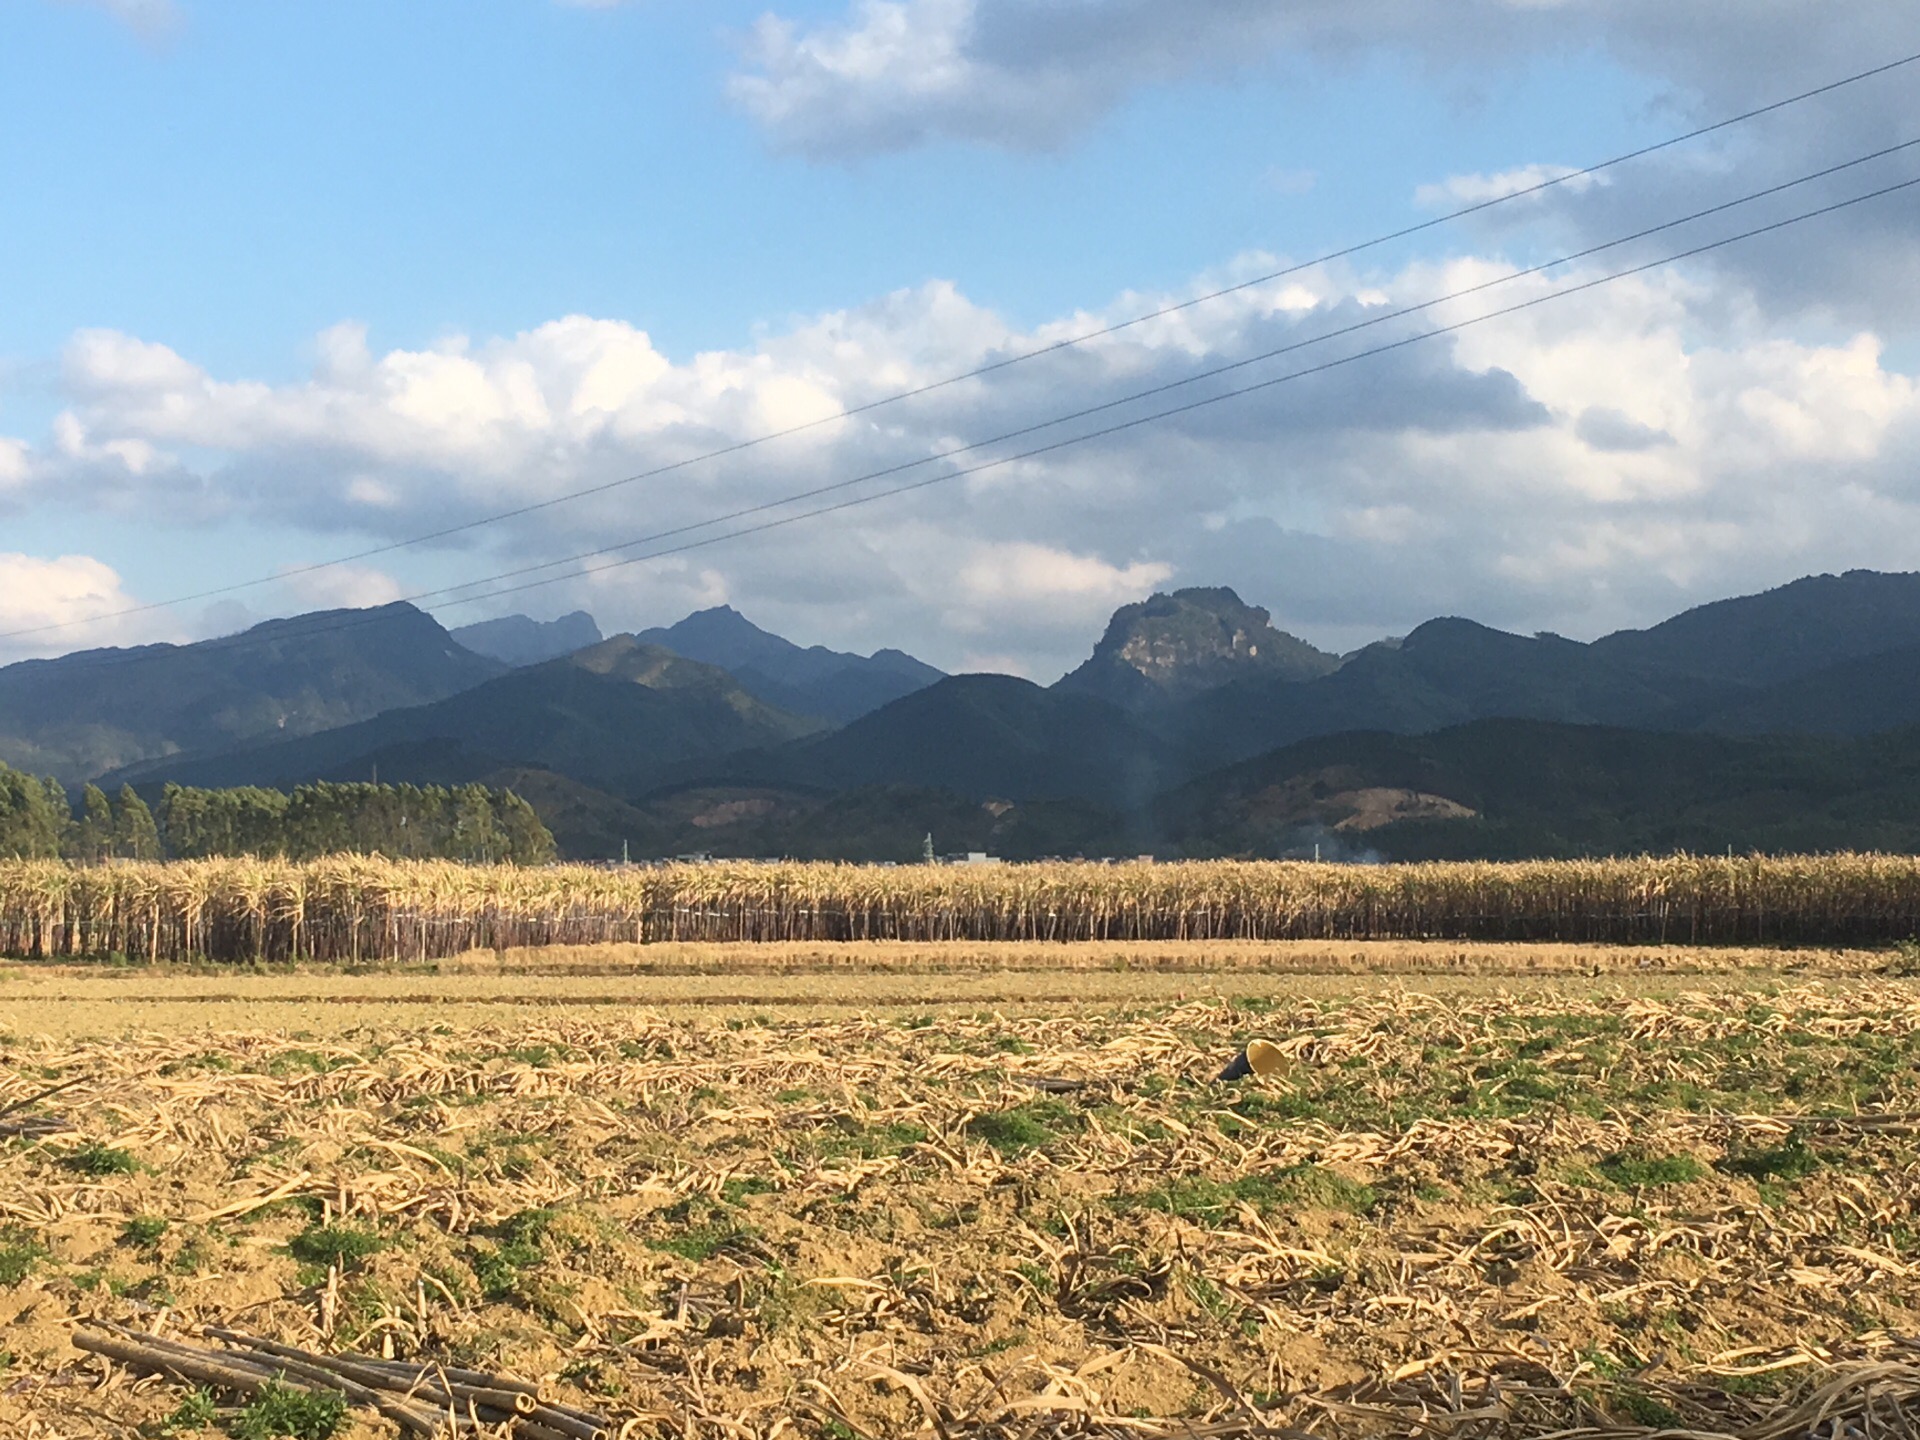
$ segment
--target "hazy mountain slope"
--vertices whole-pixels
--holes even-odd
[[[1199,778],[1158,801],[1154,815],[1167,842],[1195,854],[1309,853],[1313,844],[1376,851],[1385,858],[1545,856],[1642,852],[1920,848],[1920,730],[1856,740],[1792,737],[1751,738],[1647,732],[1527,721],[1485,720],[1423,736],[1348,734],[1320,737]]]
[[[1057,690],[1092,696],[1129,709],[1146,709],[1240,680],[1307,681],[1330,673],[1339,667],[1339,659],[1273,627],[1268,611],[1244,604],[1231,588],[1190,588],[1150,598],[1117,610],[1090,658],[1055,684]]]
[[[459,627],[450,632],[454,639],[472,651],[514,666],[537,664],[598,643],[604,638],[595,619],[584,611],[576,611],[551,621],[539,621],[517,614]]]
[[[1648,630],[1619,632],[1587,645],[1554,636],[1521,637],[1459,619],[1427,621],[1398,643],[1368,646],[1331,674],[1299,684],[1248,678],[1193,695],[1154,722],[1201,766],[1228,762],[1314,736],[1361,730],[1421,733],[1482,718],[1522,718],[1652,729],[1709,729],[1745,733],[1798,730],[1857,734],[1920,720],[1920,688],[1909,684],[1903,660],[1874,661],[1873,656],[1920,646],[1920,575],[1852,573],[1803,579],[1769,592],[1700,606]]]
[[[1808,734],[1863,735],[1920,723],[1920,644],[1845,660],[1713,708],[1697,723],[1700,729],[1729,734]]]
[[[283,787],[310,778],[367,778],[382,755],[410,754],[412,773],[381,776],[406,780],[430,770],[438,746],[458,765],[525,765],[550,770],[619,796],[653,788],[677,766],[715,761],[733,751],[772,745],[818,730],[818,722],[784,713],[752,697],[725,673],[619,635],[565,658],[511,671],[486,684],[432,705],[389,711],[367,721],[295,740],[191,760],[175,760],[136,766],[127,778],[205,785],[264,784]]]
[[[621,858],[630,837],[643,837],[648,818],[619,799],[550,770],[512,765],[497,767],[478,777],[479,782],[498,789],[510,789],[526,799],[552,834],[561,857],[570,860],[612,860]],[[636,847],[626,852],[638,859],[647,852]]]
[[[1045,690],[1026,681],[1002,675],[967,675],[947,678],[857,720],[840,731],[760,756],[743,756],[725,772],[737,779],[758,779],[830,789],[891,785],[948,790],[975,800],[1074,799],[1121,807],[1138,805],[1181,773],[1175,752],[1117,708],[1094,698]]]
[[[977,851],[1016,861],[1075,854],[1108,854],[1124,846],[1127,827],[1120,815],[1082,801],[981,802],[944,790],[904,786],[871,786],[830,793],[789,787],[704,785],[667,790],[638,802],[635,808],[647,824],[634,832],[632,855],[663,856],[700,852],[721,856],[774,857],[903,863],[920,861],[929,835],[940,854]]]
[[[1844,574],[1807,577],[1761,594],[1730,599],[1697,607],[1646,630],[1617,632],[1593,643],[1597,655],[1634,666],[1653,666],[1747,686],[1766,687],[1843,661],[1920,644],[1920,574],[1853,571]]]
[[[430,616],[402,602],[371,610],[328,611],[264,623],[238,635],[189,645],[81,652],[57,659],[26,661],[0,668],[0,760],[77,780],[151,757],[219,749],[266,736],[299,736],[366,719],[394,707],[419,705],[457,694],[500,674],[502,665],[459,646]]]
[[[1241,682],[1193,696],[1164,724],[1200,767],[1233,761],[1318,735],[1363,730],[1420,733],[1483,718],[1504,717],[1540,719],[1572,724],[1666,725],[1680,712],[1729,700],[1731,688],[1686,674],[1626,662],[1557,636],[1520,637],[1456,618],[1426,622],[1396,645],[1376,644],[1349,658],[1336,673],[1306,683]]]
[[[782,709],[844,723],[944,678],[940,671],[898,650],[884,649],[867,658],[818,646],[803,648],[758,627],[730,607],[722,606],[694,613],[673,626],[640,632],[639,639],[686,657],[727,670],[750,693]]]

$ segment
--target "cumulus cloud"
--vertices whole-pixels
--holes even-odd
[[[729,83],[732,97],[781,147],[822,158],[902,149],[939,139],[960,139],[1018,148],[1049,148],[1074,136],[1133,89],[1206,68],[1237,69],[1297,26],[1258,0],[1216,0],[1207,6],[1170,9],[1135,0],[1042,0],[858,0],[842,22],[807,26],[772,13],[762,17],[742,43],[742,66]],[[1290,7],[1309,26],[1331,17],[1333,6],[1312,3]]]
[[[1755,0],[1731,28],[1718,8],[1644,0],[1461,0],[1441,6],[1406,0],[1216,0],[1204,6],[1171,6],[1151,0],[852,0],[836,18],[766,14],[743,39],[729,92],[776,148],[827,162],[951,141],[1022,150],[1061,148],[1144,88],[1258,73],[1276,85],[1361,57],[1394,56],[1449,81],[1550,55],[1600,52],[1656,84],[1658,110],[1674,130],[1728,117],[1909,54],[1915,46],[1911,20],[1900,6],[1835,7],[1820,0]],[[1501,245],[1517,226],[1531,227],[1534,242],[1575,248],[1694,209],[1703,192],[1732,196],[1920,135],[1920,85],[1900,69],[1632,164],[1597,181],[1556,186],[1536,199],[1486,212],[1470,224]],[[1920,250],[1910,240],[1920,216],[1920,191],[1861,210],[1816,248],[1794,235],[1759,241],[1713,259],[1738,293],[1781,323],[1904,325],[1920,322]],[[1501,197],[1600,155],[1538,157],[1495,173],[1436,177],[1416,190],[1419,205],[1448,207]],[[1830,201],[1912,173],[1897,156],[1800,193],[1780,204]],[[1284,135],[1275,137],[1274,177],[1308,176]]]
[[[407,589],[393,576],[377,568],[360,565],[342,565],[286,576],[282,582],[283,590],[305,609],[363,608],[384,605],[403,598]]]
[[[0,435],[0,499],[10,490],[24,487],[29,477],[30,447],[23,441]]]
[[[809,24],[768,13],[745,36],[730,95],[783,148],[823,159],[902,149],[938,140],[959,140],[1024,149],[1054,148],[1077,135],[1137,90],[1198,75],[1233,75],[1293,54],[1348,54],[1377,45],[1439,59],[1568,42],[1560,12],[1594,8],[1582,0],[1465,0],[1441,8],[1400,0],[1298,0],[1282,7],[1263,0],[1213,0],[1205,6],[1172,6],[1141,0],[856,0],[842,20]]]
[[[1150,0],[856,0],[839,18],[807,21],[768,14],[745,40],[730,93],[777,147],[825,161],[951,140],[1033,151],[1064,145],[1143,88],[1260,71],[1282,85],[1303,69],[1389,54],[1445,77],[1484,78],[1490,68],[1547,55],[1600,51],[1659,86],[1659,108],[1674,130],[1730,116],[1912,53],[1911,19],[1900,6],[1835,7],[1820,0],[1755,0],[1732,28],[1716,6],[1675,6],[1664,0],[1463,0],[1440,6],[1405,0],[1218,0],[1203,6],[1170,6]],[[1522,224],[1544,228],[1550,238],[1589,243],[1692,208],[1704,189],[1737,194],[1920,134],[1920,88],[1911,69],[1892,72],[1609,173],[1616,183],[1557,186],[1535,201],[1486,213],[1477,224],[1492,236]],[[1920,322],[1920,251],[1910,241],[1920,217],[1920,193],[1856,212],[1844,230],[1813,249],[1792,236],[1748,245],[1713,262],[1778,320],[1823,320],[1846,325]],[[1423,205],[1491,199],[1556,172],[1558,161],[1601,159],[1556,155],[1488,175],[1438,176],[1419,190]],[[1894,158],[1808,193],[1826,201],[1912,172]],[[1277,136],[1274,173],[1293,173],[1301,157]]]
[[[1677,7],[1660,0],[1460,0],[1441,7],[1410,0],[1214,0],[1205,6],[1169,6],[1153,0],[856,0],[841,19],[807,24],[770,12],[745,36],[731,96],[783,148],[823,158],[901,149],[941,139],[1043,149],[1070,139],[1138,90],[1195,76],[1230,75],[1294,60],[1387,51],[1439,68],[1597,46],[1676,86],[1676,108],[1774,98],[1796,80],[1829,78],[1910,49],[1910,27],[1894,7],[1857,7],[1841,14],[1819,0],[1762,0],[1745,8],[1736,34],[1713,7]]]
[[[117,571],[94,557],[76,554],[48,557],[0,551],[0,663],[102,645],[134,643],[172,636],[174,623],[154,614],[88,623],[92,617],[129,608],[138,602],[125,591]]]
[[[1136,561],[1123,566],[1058,547],[1017,541],[975,544],[951,581],[966,627],[1000,640],[1028,638],[1019,633],[1031,630],[1031,616],[1044,616],[1044,629],[1065,624],[1096,630],[1118,606],[1144,598],[1173,577],[1173,567],[1161,561]]]
[[[433,573],[480,574],[535,565],[764,505],[754,515],[602,554],[598,573],[444,614],[451,624],[518,607],[543,613],[585,604],[609,626],[644,627],[723,600],[796,639],[851,649],[901,644],[949,667],[990,657],[1043,679],[1079,661],[1113,607],[1167,585],[1228,583],[1321,643],[1351,646],[1442,612],[1585,635],[1824,568],[1908,566],[1920,537],[1920,397],[1870,329],[1796,340],[1695,272],[1656,272],[1407,349],[1068,448],[1012,459],[1033,448],[1353,350],[1354,337],[1059,427],[1047,421],[1508,272],[1503,261],[1466,257],[1371,275],[1330,269],[1263,284],[1076,348],[862,414],[869,402],[1088,330],[1178,296],[1132,296],[1022,332],[948,284],[932,284],[796,324],[749,347],[673,358],[628,323],[575,315],[514,335],[381,350],[355,325],[320,336],[312,374],[289,385],[220,376],[155,340],[96,330],[75,336],[63,365],[70,403],[46,443],[12,450],[15,495],[212,516],[307,531],[321,553],[419,533],[670,465],[682,467],[449,541]],[[375,572],[317,572],[293,598],[299,604],[378,603],[405,591],[412,561],[396,555]],[[838,513],[686,550],[680,547],[995,459],[1009,464]],[[1549,294],[1566,279],[1528,276],[1475,305]],[[796,424],[804,431],[709,463],[700,454]],[[1034,434],[916,467],[958,445],[1030,426]],[[1273,257],[1249,256],[1228,277],[1272,269]],[[842,486],[802,506],[780,497],[823,486]],[[1465,319],[1475,307],[1456,301],[1429,318]],[[853,476],[904,466],[888,479],[845,485]],[[1368,339],[1413,333],[1400,321]]]

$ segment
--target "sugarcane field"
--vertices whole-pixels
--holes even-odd
[[[0,1440],[1920,1440],[1920,0],[1290,0],[0,0]]]
[[[561,915],[554,877],[469,869],[245,884],[238,868],[6,872],[0,984],[0,1433],[29,1440],[713,1437],[1418,1437],[1724,1435],[1756,1440],[1909,1434],[1920,1397],[1920,953],[1871,932],[1906,913],[1910,867],[1745,865],[1714,883],[1810,939],[1770,944],[1668,877],[1667,894],[1720,928],[1606,944],[1571,929],[1650,923],[1618,897],[1650,878],[1566,870],[1578,904],[1545,905],[1546,874],[1109,874],[1112,897],[1016,866],[965,882],[902,870],[658,876],[576,893],[555,944],[530,932]],[[488,944],[420,944],[461,907]],[[1032,939],[1045,908],[1067,916],[1097,938]],[[845,939],[850,895],[888,939]],[[1334,881],[1368,889],[1365,902],[1299,898]]]

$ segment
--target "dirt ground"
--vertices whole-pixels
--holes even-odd
[[[1180,947],[1006,956],[971,947],[550,952],[465,957],[433,972],[206,974],[0,966],[0,1108],[67,1079],[80,1083],[23,1114],[57,1115],[70,1129],[0,1141],[0,1436],[248,1435],[249,1416],[223,1396],[202,1432],[183,1384],[133,1375],[72,1349],[74,1325],[97,1318],[189,1338],[212,1323],[312,1348],[432,1358],[532,1378],[637,1436],[971,1437],[1642,1433],[1678,1426],[1763,1439],[1910,1424],[1920,1374],[1920,985],[1877,974],[1886,956],[1398,948],[1357,977],[1352,946],[1208,958]],[[1284,1074],[1227,1085],[1212,1077],[1253,1036],[1281,1047]],[[392,1436],[389,1421],[356,1415],[340,1436]]]
[[[1455,942],[1019,944],[659,944],[483,951],[420,966],[366,967],[176,968],[0,962],[0,1034],[90,1036],[263,1028],[330,1036],[367,1027],[514,1025],[530,1019],[588,1018],[638,1007],[675,1013],[698,1010],[835,1018],[851,1013],[1008,1007],[1047,1010],[1232,997],[1336,996],[1353,993],[1356,980],[1444,993],[1471,992],[1525,980],[1533,987],[1588,994],[1592,979],[1607,977],[1631,993],[1671,991],[1677,984],[1714,989],[1814,978],[1868,978],[1889,968],[1886,952],[1808,949],[1459,944]]]

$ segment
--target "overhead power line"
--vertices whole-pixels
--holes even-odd
[[[1920,62],[1918,51],[1638,148],[1425,220],[1041,346],[801,423],[760,434],[675,461],[562,494],[321,561],[139,605],[0,634],[0,640],[46,633],[229,595],[464,534],[727,457],[1070,349],[1344,258],[1348,258],[1577,181],[1895,71]]]
[[[1416,345],[1670,265],[1919,186],[1919,176],[1708,243],[1472,317],[1288,373],[988,461],[789,516],[779,517],[722,534],[568,573],[492,590],[479,596],[448,602],[448,606],[497,598],[569,579],[581,578],[755,534],[1018,463],[1128,431]]]
[[[1012,465],[1150,425],[1418,345],[1690,259],[1920,186],[1918,176],[1799,213],[1489,311],[1305,367],[1023,450],[864,495],[850,497],[792,515],[778,516],[722,533],[572,571],[488,590],[483,594],[421,606],[432,611],[524,592],[566,580],[591,576],[765,532]],[[378,611],[362,612],[299,630],[283,624],[272,638],[277,640],[329,633],[379,623],[383,617]],[[419,592],[402,600],[415,604],[443,594],[520,576],[526,571],[508,571],[444,590]],[[135,662],[153,657],[151,652],[107,653],[91,659],[87,666]],[[243,634],[200,643],[202,649],[247,644],[249,635]],[[830,486],[760,508],[765,509],[824,494],[840,487]],[[1016,433],[1026,433],[1061,422],[1057,420]],[[1655,229],[1666,229],[1684,221],[1671,222]],[[1440,300],[1410,309],[1430,308]],[[620,549],[648,542],[639,539]],[[1462,295],[1485,289],[1483,284]],[[1085,414],[1109,407],[1091,407]]]
[[[1423,312],[1597,255],[1758,201],[1877,160],[1920,147],[1920,138],[1895,144],[1625,235],[1419,302],[1295,340],[1289,343],[1008,431],[844,479],[625,541],[494,574],[483,579],[416,593],[410,601],[454,595],[476,586],[530,575],[747,518],[900,474],[1110,411]]]

